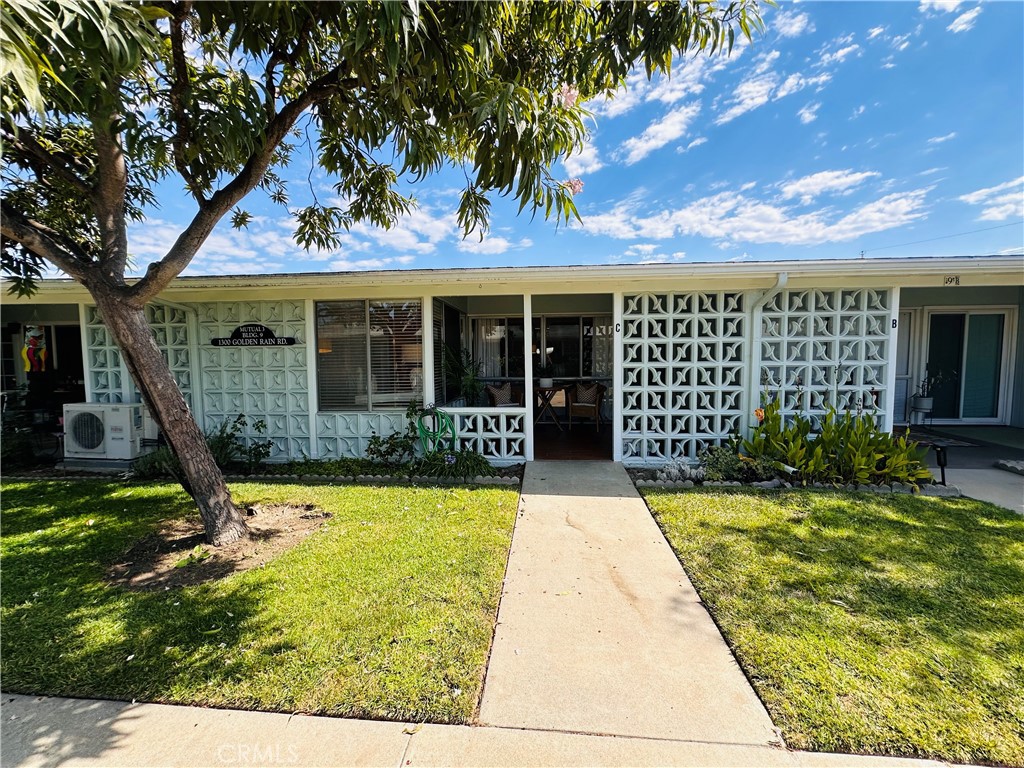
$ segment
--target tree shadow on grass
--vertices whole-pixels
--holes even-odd
[[[789,558],[780,586],[785,590],[818,600],[841,601],[839,607],[926,629],[932,636],[958,641],[963,633],[998,625],[1004,618],[992,615],[991,603],[1019,596],[1024,579],[1024,563],[1010,555],[1011,544],[1024,545],[1024,521],[994,507],[969,501],[951,501],[866,495],[851,504],[848,496],[818,494],[810,511],[802,507],[807,495],[780,495],[777,502],[791,510],[789,518],[778,517],[747,526],[724,525],[724,531],[746,539],[760,558]]]
[[[123,486],[88,482],[59,484],[44,488],[42,500],[37,489],[8,487],[4,497],[3,563],[3,656],[0,662],[5,692],[163,702],[223,702],[223,689],[238,689],[255,671],[272,662],[272,655],[292,649],[259,610],[274,584],[272,575],[261,569],[227,581],[197,587],[138,593],[105,584],[103,571],[134,540],[153,530],[166,516],[192,513],[189,499],[172,486],[140,487],[127,495]],[[119,738],[111,722],[90,736],[101,746]],[[233,706],[257,706],[257,701],[231,700]]]

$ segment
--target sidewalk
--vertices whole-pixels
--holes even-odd
[[[608,462],[529,462],[526,473],[479,718],[483,725],[733,744],[765,745],[782,743],[765,709],[748,682],[622,466]]]
[[[3,695],[1,709],[0,763],[6,768],[122,768],[221,766],[360,766],[394,768],[433,766],[775,766],[791,768],[935,768],[944,764],[929,761],[793,752],[776,747],[714,744],[668,740],[605,737],[553,732],[463,726],[425,725],[418,730],[410,724],[147,704]]]

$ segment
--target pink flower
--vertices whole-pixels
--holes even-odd
[[[580,178],[576,178],[563,182],[563,186],[569,190],[571,194],[576,195],[583,191],[584,183]]]
[[[574,87],[564,83],[561,87],[559,94],[563,104],[566,109],[573,107],[579,95],[579,91]]]

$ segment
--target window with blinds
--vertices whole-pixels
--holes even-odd
[[[318,389],[320,410],[349,410],[404,409],[412,399],[422,401],[423,391],[422,348],[422,314],[420,301],[356,301],[319,302],[317,306]]]

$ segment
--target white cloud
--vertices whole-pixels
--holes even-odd
[[[634,164],[656,150],[685,135],[691,123],[701,111],[701,103],[697,101],[672,110],[650,124],[639,137],[633,137],[624,141],[615,155],[623,158],[627,165]]]
[[[860,105],[853,110],[850,120],[855,119],[862,115],[866,110],[866,105]]]
[[[799,73],[795,73],[788,76],[772,97],[777,100],[810,87],[817,87],[819,88],[832,79],[832,73],[822,73],[818,75],[809,77]]]
[[[517,244],[504,237],[488,235],[481,240],[474,237],[460,241],[457,247],[460,251],[483,255],[499,255],[511,249],[529,248],[534,243],[528,238],[523,238]]]
[[[963,0],[920,0],[919,6],[919,10],[926,12],[932,11],[936,12],[949,13],[955,11],[958,6],[962,4]]]
[[[842,63],[851,55],[861,50],[859,45],[855,43],[851,43],[833,52],[823,54],[818,65],[827,66],[836,63]]]
[[[826,193],[840,193],[850,190],[871,178],[880,176],[879,172],[855,172],[850,169],[838,171],[824,171],[809,175],[796,180],[782,183],[779,187],[783,199],[799,198],[802,204],[807,205],[820,195]]]
[[[946,29],[952,32],[957,33],[968,31],[973,28],[975,22],[978,16],[981,12],[981,7],[979,6],[958,16]]]
[[[808,124],[817,119],[817,112],[822,105],[819,101],[814,103],[810,103],[801,108],[797,113],[801,123]]]
[[[704,80],[708,78],[713,68],[712,59],[706,56],[699,56],[680,60],[674,66],[671,76],[658,75],[650,89],[645,92],[644,101],[659,101],[666,104],[672,104],[686,97],[700,95],[705,89]]]
[[[625,87],[621,89],[613,96],[601,102],[591,103],[590,108],[597,114],[612,118],[627,113],[644,101],[644,97],[650,85],[645,73],[641,71],[627,75]]]
[[[780,51],[775,50],[757,56],[752,63],[753,64],[752,75],[761,75],[772,69],[775,63],[781,56]]]
[[[361,271],[385,269],[391,267],[395,264],[406,265],[412,263],[414,257],[383,257],[379,258],[371,258],[354,260],[346,259],[341,259],[335,260],[330,263],[330,269],[334,271]]]
[[[885,30],[885,26],[879,26],[871,28],[868,32],[867,39],[870,40],[875,38],[882,34]]]
[[[648,264],[669,263],[681,261],[687,257],[685,251],[677,251],[669,254],[663,254],[659,253],[653,254],[641,260],[639,264]]]
[[[778,83],[778,77],[773,73],[767,73],[746,79],[737,86],[726,110],[715,119],[717,126],[730,122],[738,117],[767,103]]]
[[[694,139],[690,142],[685,147],[681,147],[677,148],[677,152],[681,153],[685,152],[702,145],[708,142],[708,138],[702,136]]]
[[[625,256],[646,256],[657,250],[659,246],[653,243],[646,243],[644,244],[635,244],[628,247],[624,253]]]
[[[583,232],[623,239],[661,240],[681,236],[698,236],[726,243],[775,243],[787,245],[808,245],[852,240],[867,234],[900,227],[923,217],[925,200],[929,188],[887,195],[862,205],[837,218],[833,208],[825,208],[805,213],[797,213],[787,206],[768,203],[734,192],[724,192],[698,199],[676,210],[665,210],[648,215],[638,214],[635,201],[621,203],[605,214],[584,217]]]
[[[768,20],[767,26],[776,32],[782,37],[787,38],[797,37],[805,32],[813,32],[815,28],[810,21],[808,14],[794,11],[783,11]]]
[[[935,145],[943,143],[952,139],[956,137],[957,133],[954,131],[942,136],[933,137],[928,139],[927,143],[931,145]]]
[[[422,254],[428,254],[435,251],[438,243],[456,234],[458,227],[456,213],[448,211],[439,213],[430,208],[420,207],[412,210],[401,218],[389,229],[383,229],[364,222],[354,224],[350,230],[352,234],[374,242],[377,246],[394,250]]]
[[[973,205],[980,205],[984,207],[977,219],[987,221],[1001,221],[1011,218],[1024,218],[1024,175],[1016,179],[991,187],[977,190],[959,197],[960,201]]]
[[[597,148],[593,143],[588,141],[580,152],[566,157],[563,161],[563,166],[570,177],[577,177],[596,172],[604,167],[604,163],[600,159]]]

